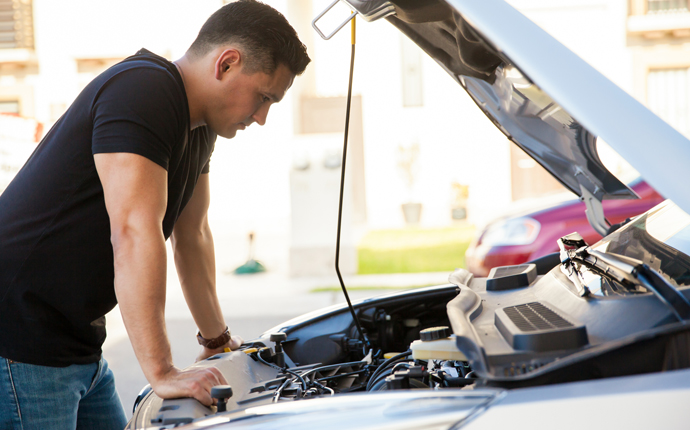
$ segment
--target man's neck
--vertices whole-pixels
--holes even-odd
[[[192,129],[205,125],[198,103],[198,96],[196,93],[196,75],[193,64],[186,55],[173,62],[177,68],[182,78],[188,102],[188,106],[190,118],[190,129]]]

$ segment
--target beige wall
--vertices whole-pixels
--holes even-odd
[[[690,12],[683,12],[647,14],[647,0],[630,0],[630,6],[626,29],[626,44],[632,55],[632,65],[631,70],[633,81],[632,95],[643,103],[647,103],[648,93],[647,83],[649,73],[654,70],[678,68],[690,68]]]

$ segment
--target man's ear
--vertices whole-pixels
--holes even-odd
[[[239,50],[233,48],[229,48],[221,52],[216,61],[214,71],[215,77],[217,80],[221,80],[225,73],[229,72],[235,68],[239,68],[241,64],[242,60],[242,56]]]

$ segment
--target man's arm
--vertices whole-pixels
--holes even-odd
[[[172,240],[175,262],[179,278],[185,298],[202,337],[210,339],[220,336],[224,331],[226,326],[216,293],[215,260],[213,239],[208,222],[207,213],[210,201],[209,174],[202,174],[199,178],[192,197],[178,219],[173,230]],[[237,336],[233,336],[230,342],[215,349],[203,348],[197,359],[202,359],[223,351],[227,347],[235,350],[241,345],[242,339]]]
[[[167,204],[167,171],[145,157],[128,153],[94,154],[97,171],[103,187],[106,207],[110,219],[111,239],[114,255],[115,291],[125,325],[137,358],[147,379],[156,393],[162,398],[193,397],[207,405],[213,404],[209,391],[213,386],[227,383],[221,373],[214,368],[183,371],[173,365],[169,342],[166,334],[164,316],[166,280],[166,254],[162,223]]]

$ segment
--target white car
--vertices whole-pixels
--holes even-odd
[[[163,400],[146,390],[139,396],[129,428],[250,429],[420,429],[547,429],[690,428],[690,243],[690,192],[681,172],[690,168],[690,142],[502,0],[343,0],[368,21],[384,18],[413,40],[460,84],[501,131],[586,203],[588,219],[596,231],[608,231],[600,201],[609,198],[636,198],[636,194],[609,172],[598,158],[596,140],[600,136],[635,168],[649,184],[670,200],[639,216],[590,247],[577,233],[560,238],[560,260],[546,266],[530,264],[494,268],[487,278],[476,278],[464,269],[450,274],[448,284],[380,297],[318,311],[276,326],[238,351],[216,355],[193,366],[219,368],[233,386],[215,389],[218,407],[207,408],[193,399]]]

